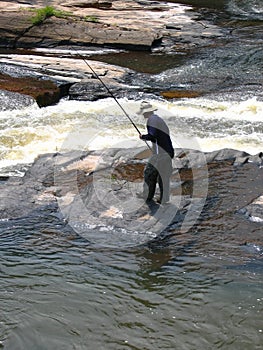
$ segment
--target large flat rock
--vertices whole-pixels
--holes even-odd
[[[32,10],[44,7],[46,3],[42,1],[31,1],[23,2],[5,1],[0,3],[0,46],[13,48],[22,47],[54,47],[63,44],[76,45],[92,45],[120,47],[139,50],[150,50],[159,46],[163,51],[167,46],[167,50],[171,51],[194,46],[206,45],[216,37],[221,35],[221,30],[214,25],[206,21],[198,22],[196,12],[188,11],[192,7],[167,2],[126,0],[109,2],[97,1],[53,1],[52,5],[55,9],[69,13],[61,18],[52,17],[48,18],[40,25],[32,25],[32,18],[36,15]]]

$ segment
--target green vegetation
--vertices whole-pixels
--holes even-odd
[[[92,16],[85,16],[84,19],[85,21],[90,22],[99,22],[97,18],[98,17]]]
[[[64,18],[70,16],[75,17],[72,13],[64,11],[58,10],[51,6],[47,6],[36,10],[32,10],[37,14],[31,19],[32,24],[35,25],[39,25],[43,23],[45,19],[54,16],[58,18]],[[95,22],[93,23],[99,22],[96,16],[85,16],[85,17],[81,19],[87,22]]]
[[[35,10],[36,14],[31,20],[33,25],[39,25],[47,18],[54,16],[60,18],[64,18],[71,15],[71,13],[63,11],[57,10],[54,7],[50,6],[45,6],[47,7]]]

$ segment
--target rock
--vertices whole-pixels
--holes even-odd
[[[132,29],[124,29],[110,26],[98,23],[86,22],[81,21],[77,22],[69,19],[63,20],[55,18],[47,19],[39,28],[32,28],[27,35],[20,38],[16,43],[16,45],[30,47],[38,46],[41,39],[41,47],[57,47],[62,40],[64,45],[71,45],[75,43],[81,43],[81,45],[95,45],[130,49],[137,50],[149,50],[156,40],[160,39],[160,35],[151,30],[143,31]],[[38,41],[32,43],[32,37],[39,37]]]
[[[46,19],[40,26],[32,25],[31,21],[32,17],[32,13],[28,12],[23,12],[19,13],[8,13],[0,14],[0,22],[1,26],[0,30],[1,36],[0,43],[0,47],[19,48],[50,47],[58,47],[62,41],[64,45],[72,45],[80,43],[84,46],[87,45],[111,46],[130,49],[149,50],[156,40],[161,38],[161,34],[150,29],[147,30],[127,28],[123,28],[83,20],[69,17],[65,18],[59,18],[53,17]],[[14,22],[17,25],[14,27]]]
[[[108,97],[112,94],[116,97],[137,98],[135,97],[145,98],[142,96],[159,96],[163,86],[159,86],[156,82],[153,88],[150,75],[135,72],[130,69],[96,61],[84,59],[64,58],[49,57],[37,55],[33,57],[29,55],[24,55],[10,54],[0,58],[0,72],[7,72],[12,77],[6,76],[6,78],[9,88],[18,91],[24,91],[26,88],[26,92],[35,98],[41,106],[54,103],[58,98],[68,95],[70,99],[81,100],[96,100],[102,98]],[[16,85],[11,81],[19,81],[21,86]],[[40,101],[41,96],[44,98]],[[48,99],[49,96],[54,98]],[[106,84],[107,88],[102,84]]]
[[[145,150],[145,146],[137,149],[111,149],[85,152],[73,151],[63,154],[48,154],[38,157],[22,178],[11,177],[0,183],[1,187],[0,220],[6,222],[26,217],[38,218],[44,215],[51,215],[65,224],[78,234],[90,242],[105,246],[132,246],[145,243],[164,241],[168,237],[176,240],[199,225],[211,225],[212,221],[224,215],[232,215],[234,221],[237,215],[243,215],[258,226],[263,223],[262,195],[254,199],[261,189],[262,178],[261,169],[255,164],[245,163],[244,170],[235,168],[232,161],[223,160],[221,155],[219,161],[213,160],[212,165],[206,164],[207,171],[203,171],[202,165],[207,154],[200,155],[197,151],[176,149],[176,154],[179,160],[186,158],[194,159],[197,155],[202,163],[190,163],[181,164],[181,168],[175,168],[171,180],[171,203],[166,206],[161,206],[154,201],[146,203],[135,195],[142,189],[143,170],[149,154]],[[260,235],[259,229],[250,238],[250,243],[255,243]],[[234,160],[233,150],[224,150],[228,157]],[[241,237],[236,237],[240,244],[245,240]],[[199,232],[202,238],[202,227]],[[231,197],[231,190],[235,192]],[[247,182],[248,177],[251,181]]]
[[[132,91],[136,90],[129,83],[132,72],[131,70],[99,62],[80,59],[76,60],[67,58],[50,58],[42,56],[36,56],[32,64],[32,56],[26,55],[22,56],[18,55],[5,55],[0,61],[1,62],[0,71],[8,71],[10,75],[5,75],[3,86],[8,89],[20,92],[24,92],[32,96],[41,107],[58,102],[61,97],[68,95],[71,99],[82,100],[94,100],[108,96],[110,95],[99,80],[94,78],[94,71],[98,77],[104,81],[108,88],[112,89],[112,93],[122,94],[129,89]],[[26,65],[27,69],[21,70],[21,65]],[[20,73],[23,77],[18,78]],[[90,65],[93,71],[91,71],[89,65]]]
[[[214,38],[221,35],[221,29],[203,20],[202,25],[196,23],[197,13],[188,11],[191,7],[173,3],[129,0],[115,1],[101,0],[81,1],[53,1],[52,6],[56,9],[66,13],[58,18],[53,16],[46,19],[38,26],[32,24],[33,12],[28,10],[43,8],[43,1],[29,1],[23,4],[11,4],[7,2],[0,2],[0,47],[16,48],[21,47],[27,48],[38,47],[56,47],[60,45],[90,45],[107,46],[137,50],[157,50],[178,51],[178,42],[183,50],[198,46],[206,46],[213,43]]]
[[[262,168],[263,166],[263,152],[259,152],[259,154],[254,155],[248,158],[250,159],[248,161],[255,163]]]
[[[70,99],[77,100],[87,100],[94,101],[96,100],[114,96],[114,98],[127,98],[136,99],[136,97],[145,98],[142,96],[153,95],[151,96],[158,95],[158,88],[153,89],[149,89],[146,84],[142,81],[137,80],[137,83],[130,80],[131,76],[134,78],[139,75],[135,72],[128,71],[124,71],[122,76],[115,77],[108,73],[106,77],[99,77],[102,81],[102,82],[98,79],[90,78],[92,79],[86,79],[79,83],[73,84],[69,90],[68,94]]]
[[[24,95],[29,95],[34,98],[39,106],[42,107],[53,104],[57,103],[63,95],[60,91],[59,87],[52,82],[47,80],[32,78],[26,77],[28,78],[20,78],[12,77],[8,75],[0,74],[1,88],[7,90],[12,91]],[[8,102],[9,106],[4,107],[6,109],[13,109],[11,101]],[[16,95],[16,101],[19,99]],[[5,99],[7,96],[5,93]]]
[[[62,15],[57,17],[53,16],[47,18],[38,25],[32,25],[32,19],[36,13],[32,11],[44,7],[43,2],[39,0],[33,1],[16,3],[0,2],[0,47],[9,48],[46,49],[63,47],[74,51],[74,57],[79,50],[81,57],[81,48],[108,48],[134,50],[141,50],[172,53],[185,52],[192,48],[206,46],[213,44],[216,37],[221,35],[220,29],[212,24],[203,21],[201,26],[197,20],[197,13],[190,11],[191,7],[174,3],[127,0],[110,1],[106,0],[74,1],[53,1],[52,5],[57,11],[62,11]],[[109,95],[101,86],[94,81],[94,76],[85,63],[79,59],[67,59],[60,57],[42,57],[35,55],[0,55],[0,72],[16,77],[28,77],[52,81],[57,86],[36,97],[32,87],[28,93],[34,97],[40,106],[56,103],[60,97],[68,94],[70,88],[70,98],[81,100],[95,100]],[[98,64],[93,61],[92,64],[99,76],[104,76],[115,94],[119,97],[125,93],[132,97],[136,97],[139,93],[141,97],[161,94],[165,98],[176,98],[182,96],[192,97],[199,96],[197,92],[191,91],[183,93],[177,90],[178,86],[171,86],[170,81],[166,82],[158,78],[152,78],[148,75],[117,69],[105,64],[103,68],[97,68]],[[76,83],[74,87],[69,87]]]
[[[11,110],[20,109],[36,104],[35,100],[31,97],[23,94],[12,92],[11,92],[4,90],[0,90],[0,111]]]
[[[100,151],[81,152],[75,151],[64,154],[48,154],[38,157],[22,178],[9,177],[1,185],[0,219],[13,218],[28,215],[42,207],[59,202],[63,204],[63,208],[67,212],[75,196],[82,196],[82,199],[86,204],[91,197],[95,209],[95,201],[94,195],[101,197],[108,191],[103,203],[109,209],[113,202],[106,203],[112,196],[113,192],[120,201],[129,202],[129,197],[138,191],[138,187],[142,186],[143,176],[143,169],[149,155],[143,147],[132,149],[110,149],[106,152]],[[204,159],[210,158],[214,162],[218,162],[211,155],[196,151],[176,149],[176,161],[182,162],[174,167],[174,175],[179,170],[186,170],[180,174],[180,181],[178,185],[178,175],[172,178],[172,187],[176,199],[177,193],[176,189],[185,181],[192,181],[192,169],[204,166]],[[253,209],[250,205],[246,210],[257,214],[259,209],[261,197],[254,204]],[[240,152],[231,150],[224,150],[224,154],[233,159]],[[196,179],[201,185],[203,176],[207,176],[206,172],[200,172]],[[189,201],[186,196],[193,195],[191,191],[177,194]],[[196,190],[196,199],[200,196]],[[223,161],[222,154],[219,162]],[[19,202],[16,200],[19,195]],[[199,201],[196,205],[200,205]]]
[[[63,7],[76,8],[91,8],[104,9],[108,9],[112,7],[112,1],[108,0],[109,1],[103,0],[86,0],[84,1],[68,1],[64,3],[63,1],[62,5]]]
[[[203,94],[202,93],[197,91],[181,90],[170,90],[166,91],[162,91],[160,92],[161,96],[162,96],[167,99],[175,99],[188,98],[192,98],[199,97]]]
[[[224,161],[229,160],[233,162],[237,159],[243,158],[249,156],[249,154],[243,151],[241,151],[230,149],[220,149],[222,150],[212,152],[207,154],[206,159],[207,157],[207,162],[218,161]]]
[[[242,151],[230,149],[223,149],[216,151],[208,152],[204,153],[200,151],[196,150],[184,150],[183,152],[179,149],[175,155],[176,160],[176,164],[178,168],[182,168],[197,167],[204,166],[210,163],[224,161],[228,161],[232,164],[239,165],[247,162],[250,158],[254,163],[254,158],[247,153]],[[242,161],[239,160],[242,159]]]
[[[112,94],[116,97],[123,95],[123,91],[127,92],[127,87],[119,83],[112,80],[104,79],[103,80],[107,87],[107,90],[105,87],[98,79],[91,79],[78,83],[74,84],[69,90],[70,99],[77,100],[87,100],[94,101],[100,99],[106,98],[112,96]]]
[[[258,197],[251,203],[238,211],[239,213],[243,215],[249,220],[256,223],[263,224],[263,195],[262,195]]]

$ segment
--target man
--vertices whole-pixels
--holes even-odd
[[[170,179],[172,172],[172,159],[174,156],[174,150],[169,133],[169,129],[167,125],[161,117],[154,113],[158,109],[153,107],[150,103],[144,101],[141,103],[140,110],[136,113],[139,115],[143,115],[146,120],[147,118],[147,129],[148,133],[144,135],[139,135],[140,139],[152,142],[152,155],[149,159],[144,171],[144,176],[143,193],[139,196],[148,201],[152,200],[154,196],[157,182],[160,190],[160,197],[157,201],[162,204],[168,203],[170,198]]]

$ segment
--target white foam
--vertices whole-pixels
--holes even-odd
[[[64,149],[102,149],[112,147],[137,147],[145,145],[138,137],[138,133],[120,108],[112,98],[96,101],[76,101],[62,100],[57,105],[39,109],[35,106],[18,111],[6,111],[0,113],[0,135],[1,139],[0,154],[0,167],[21,163],[31,162],[40,154],[54,152]],[[183,99],[176,101],[149,101],[158,108],[157,113],[165,119],[169,125],[173,142],[175,147],[184,147],[198,149],[206,152],[225,148],[231,148],[247,152],[251,154],[256,154],[263,150],[263,132],[262,128],[263,112],[263,103],[255,98],[244,101],[221,102],[200,98],[195,99]],[[135,114],[139,109],[140,101],[130,101],[122,98],[119,102],[126,112],[138,127],[143,134],[146,130],[144,117]],[[206,131],[203,125],[209,126]]]

